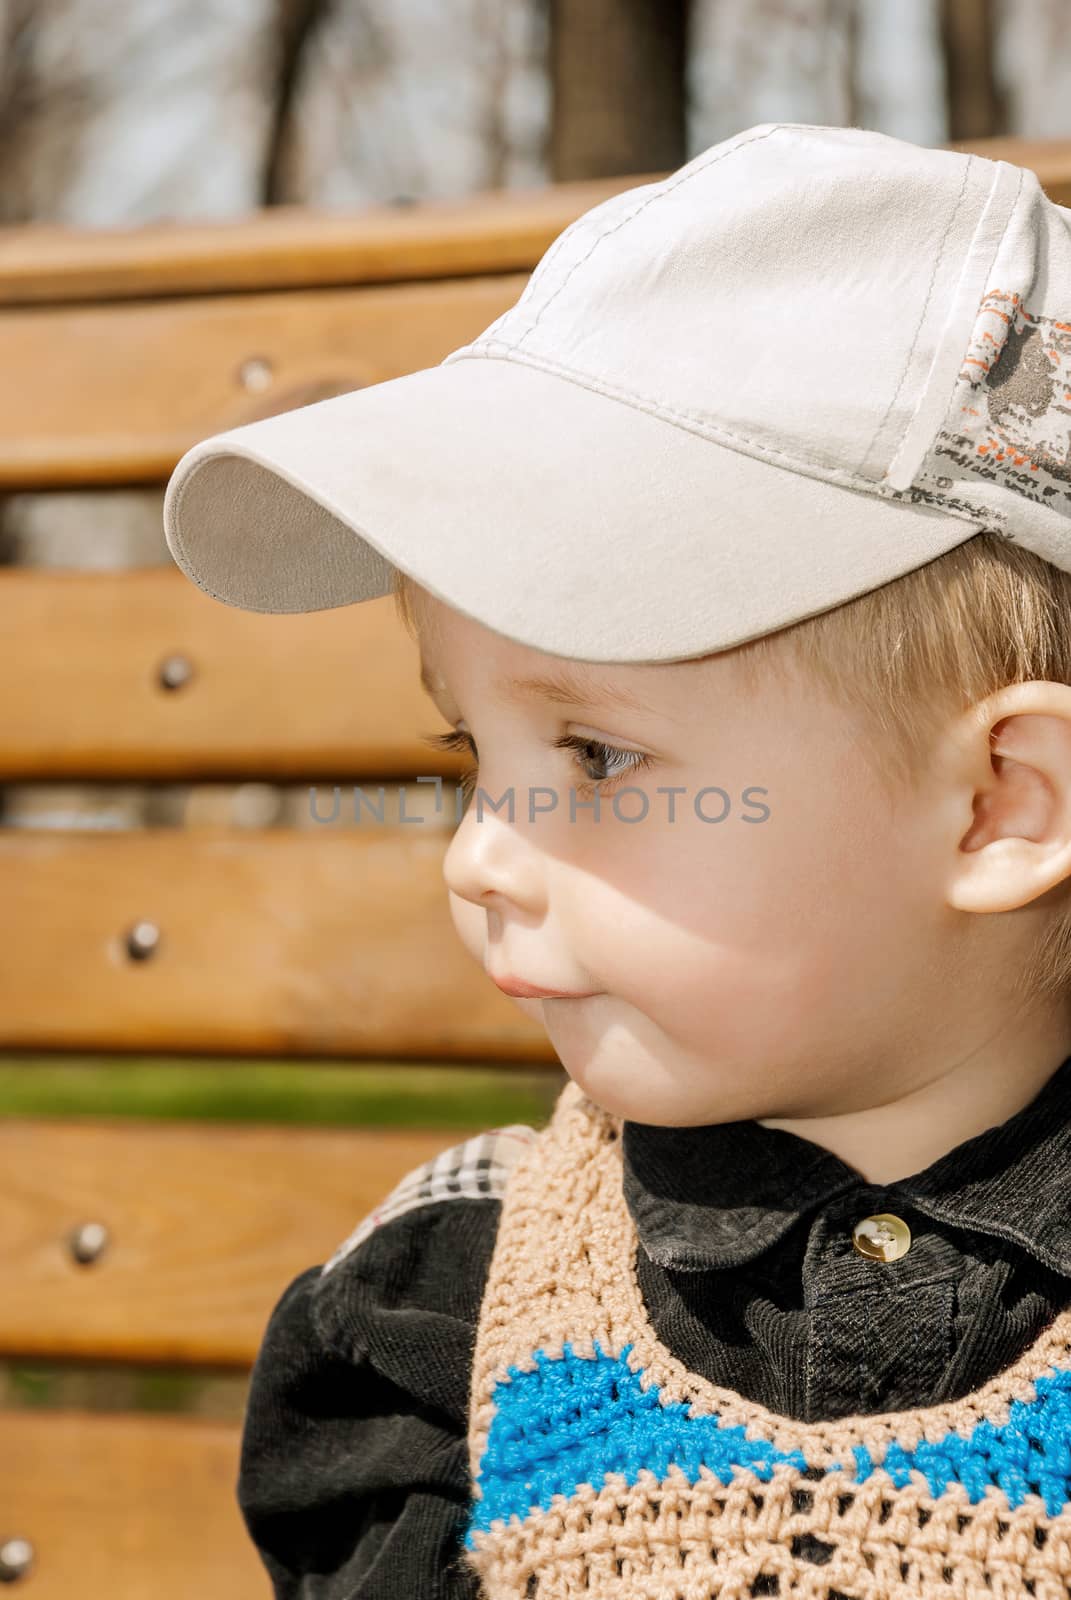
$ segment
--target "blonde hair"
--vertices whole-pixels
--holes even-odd
[[[1071,684],[1071,574],[997,535],[985,533],[970,538],[946,554],[867,594],[732,649],[750,677],[795,666],[810,674],[833,700],[859,713],[872,736],[873,753],[887,776],[917,777],[932,737],[944,719],[1012,683],[1040,680]],[[1030,996],[1071,999],[1071,883],[1053,892],[1057,904],[1019,978],[1020,991]],[[399,613],[410,634],[416,632],[415,596],[410,581],[398,571],[393,588]]]

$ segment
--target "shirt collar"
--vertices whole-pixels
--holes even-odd
[[[687,1272],[733,1267],[758,1257],[803,1218],[839,1194],[859,1189],[867,1212],[911,1206],[936,1221],[1006,1239],[1032,1254],[1045,1265],[1071,1278],[1071,1056],[1067,1058],[1029,1104],[1002,1123],[967,1139],[920,1172],[888,1185],[870,1185],[843,1160],[810,1139],[749,1120],[689,1127],[663,1127],[624,1120],[621,1125],[623,1193],[645,1252],[659,1265]]]

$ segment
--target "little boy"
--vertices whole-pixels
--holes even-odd
[[[236,429],[194,447],[175,470],[164,510],[171,552],[193,581],[225,603],[260,611],[317,610],[394,592],[420,646],[427,686],[479,777],[443,868],[457,931],[488,976],[542,1022],[570,1078],[546,1127],[493,1129],[412,1172],[324,1263],[301,1273],[275,1305],[253,1373],[237,1492],[278,1597],[360,1600],[691,1600],[753,1596],[1067,1598],[1071,1585],[1071,218],[1023,168],[852,129],[765,123],[704,152],[666,180],[618,195],[574,222],[544,256],[517,305],[441,366]]]

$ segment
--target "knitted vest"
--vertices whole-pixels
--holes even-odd
[[[758,1595],[864,1600],[1068,1600],[1071,1588],[1071,1309],[1064,1311],[1007,1370],[958,1401],[906,1411],[807,1424],[780,1415],[690,1371],[654,1336],[634,1273],[638,1240],[622,1191],[620,1119],[600,1109],[569,1081],[548,1123],[520,1155],[505,1182],[499,1228],[477,1329],[468,1421],[472,1498],[459,1562],[479,1573],[481,1600],[746,1600]]]

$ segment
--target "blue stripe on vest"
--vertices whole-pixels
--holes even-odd
[[[724,1426],[716,1415],[689,1417],[687,1402],[662,1403],[657,1385],[642,1391],[639,1376],[627,1366],[628,1344],[618,1358],[608,1357],[595,1340],[596,1357],[578,1356],[567,1342],[562,1359],[535,1353],[535,1370],[508,1367],[509,1379],[495,1384],[495,1412],[478,1474],[483,1497],[476,1503],[464,1543],[474,1549],[474,1534],[514,1515],[523,1519],[533,1507],[548,1511],[555,1494],[568,1496],[585,1483],[599,1490],[610,1472],[623,1474],[631,1487],[645,1468],[662,1481],[673,1463],[694,1483],[704,1466],[727,1486],[736,1468],[746,1468],[765,1481],[779,1462],[807,1470],[804,1452],[779,1450],[768,1440],[747,1438],[745,1425]],[[898,1488],[908,1485],[912,1468],[922,1473],[936,1498],[952,1483],[963,1483],[973,1504],[982,1498],[988,1485],[998,1486],[1014,1509],[1030,1491],[1042,1497],[1050,1518],[1071,1501],[1071,1370],[1057,1369],[1054,1376],[1035,1379],[1033,1401],[1011,1401],[1008,1421],[998,1427],[984,1419],[964,1435],[950,1433],[938,1442],[922,1441],[910,1450],[893,1441],[878,1460],[862,1445],[853,1446],[858,1482],[881,1465]]]

